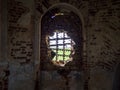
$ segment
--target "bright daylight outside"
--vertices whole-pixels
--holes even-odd
[[[68,36],[66,32],[60,32],[56,31],[56,33],[55,31],[53,36],[49,36],[49,44],[50,48],[55,54],[54,59],[53,57],[53,61],[61,61],[66,62],[70,60],[72,51],[73,49],[73,42],[69,36]]]

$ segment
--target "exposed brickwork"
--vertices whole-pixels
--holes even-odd
[[[112,88],[112,79],[114,76],[113,74],[115,70],[116,65],[119,63],[120,57],[120,18],[120,0],[65,0],[35,0],[35,2],[36,11],[35,15],[37,19],[35,23],[40,20],[40,17],[52,6],[56,4],[62,3],[67,3],[78,9],[81,15],[82,23],[83,26],[85,31],[86,36],[85,34],[86,39],[82,41],[77,38],[80,34],[81,36],[81,31],[75,32],[76,28],[75,27],[81,25],[68,18],[70,23],[71,22],[75,24],[72,25],[74,26],[75,30],[71,30],[69,34],[70,34],[71,38],[73,38],[76,43],[77,44],[75,48],[76,50],[76,54],[73,58],[77,61],[73,63],[75,64],[68,64],[68,70],[74,70],[72,71],[79,73],[74,77],[75,74],[74,75],[68,74],[72,77],[68,79],[70,80],[66,80],[66,86],[69,86],[68,89],[71,89],[73,84],[78,84],[79,81],[81,81],[80,85],[85,89],[83,90],[98,90],[98,88],[101,90],[105,89],[106,90],[111,90]],[[32,28],[33,23],[27,23],[30,25],[26,25],[22,26],[23,24],[22,21],[20,25],[18,20],[23,20],[23,23],[24,21],[22,17],[23,16],[29,12],[27,5],[29,6],[29,1],[26,6],[24,0],[7,0],[8,2],[8,12],[8,23],[6,23],[8,26],[7,36],[8,40],[8,51],[4,51],[9,53],[8,54],[8,58],[10,63],[10,69],[13,73],[12,79],[17,80],[20,75],[24,75],[22,79],[26,79],[27,75],[32,77],[33,73],[28,75],[28,71],[30,74],[33,67],[29,66],[24,66],[30,64],[31,61],[33,57],[33,48],[37,48],[33,46],[33,42],[32,40],[34,36],[33,32],[37,30]],[[49,35],[51,31],[47,28],[53,29],[53,26],[49,26],[51,22],[47,19],[45,20],[48,20],[44,30],[48,31],[45,33],[42,32],[41,47],[41,64],[42,74],[43,75],[38,75],[39,80],[41,80],[41,76],[44,77],[45,74],[45,78],[42,78],[42,82],[49,86],[49,87],[54,86],[53,83],[59,82],[60,79],[62,81],[61,82],[59,86],[64,86],[65,84],[64,80],[60,78],[59,79],[60,75],[56,76],[58,79],[54,79],[54,75],[49,76],[48,73],[57,74],[55,73],[58,68],[54,67],[51,66],[53,66],[50,62],[48,55],[48,48],[46,42],[46,35]],[[2,67],[0,67],[0,90],[7,90],[8,86],[8,75],[9,73],[8,68],[2,69]],[[86,43],[85,47],[86,51],[83,50],[83,54],[81,54],[82,50],[83,49],[78,45],[82,43]],[[11,62],[16,62],[20,64],[21,65],[17,67],[17,65],[12,68]],[[78,79],[81,73],[83,73],[83,79]],[[48,82],[47,78],[48,76],[50,81],[53,78],[53,82]],[[61,24],[65,24],[68,29],[66,23],[69,23],[65,21]],[[22,87],[18,85],[19,81],[18,80],[16,85],[17,85],[22,88]],[[73,77],[75,82],[71,80]],[[1,17],[0,19],[0,25],[1,25]],[[78,86],[77,89],[82,90],[78,88],[81,86]],[[35,6],[31,6],[32,9]],[[76,21],[79,18],[75,18]],[[37,27],[37,25],[33,27],[39,28]],[[0,11],[0,16],[1,14],[1,9]],[[48,72],[47,70],[52,70]],[[42,86],[46,88],[47,86]],[[34,1],[30,0],[30,1],[34,2]],[[0,30],[1,30],[1,26],[0,26]],[[24,73],[24,69],[26,70]],[[46,73],[44,74],[44,70]],[[18,73],[16,76],[16,72]],[[28,82],[27,79],[26,82]],[[79,61],[81,62],[76,62]],[[23,84],[26,85],[28,84]],[[39,83],[38,85],[39,88]]]
[[[18,19],[20,18],[22,14],[26,12],[28,10],[25,6],[24,7],[22,2],[17,2],[19,1],[10,0],[12,1],[8,1],[8,12],[9,18],[8,16],[8,21],[12,23],[17,23]]]
[[[8,4],[8,23],[9,21],[8,28],[8,32],[9,48],[9,55],[11,56],[9,56],[11,60],[15,60],[16,62],[20,62],[22,64],[30,62],[32,58],[32,45],[33,47],[32,43],[31,34],[32,36],[31,32],[32,33],[30,29],[32,29],[32,28],[27,26],[25,27],[19,25],[18,21],[22,15],[29,11],[29,9],[24,6],[22,2],[20,2],[12,0],[13,1],[9,1]]]
[[[34,33],[33,24],[33,19],[32,14],[33,16],[32,8],[33,10],[32,4],[33,6],[33,1],[31,0],[27,2],[24,0],[7,0],[8,12],[7,10],[8,20],[7,26],[8,24],[7,35],[7,41],[8,45],[7,49],[9,49],[6,51],[8,56],[9,68],[10,72],[9,79],[9,89],[12,90],[22,90],[20,89],[27,90],[33,90],[34,86],[34,82],[33,77],[34,77],[33,70],[34,67],[33,62],[33,42],[34,38],[33,38]]]
[[[90,54],[89,55],[89,60],[91,57],[91,63],[92,61],[94,66],[95,66],[99,65],[103,67],[107,67],[103,69],[109,70],[108,69],[108,67],[110,71],[118,61],[119,62],[116,58],[120,58],[119,56],[116,56],[116,52],[117,54],[119,50],[119,46],[120,46],[118,42],[120,42],[117,38],[119,38],[119,24],[118,15],[120,10],[119,9],[119,2],[115,4],[116,5],[112,4],[116,2],[111,2],[108,0],[107,0],[103,2],[99,1],[94,1],[96,2],[91,1],[92,6],[91,4],[89,10],[90,15],[89,18],[90,23],[89,21],[90,25],[91,23],[90,27],[92,31],[86,36],[88,36],[89,48],[89,53],[92,53]],[[101,62],[105,63],[103,64],[105,65],[101,65]],[[90,12],[94,12],[94,16],[94,17],[93,16],[93,14]],[[95,51],[97,51],[96,53],[95,55]],[[110,63],[111,61],[111,65],[109,65]],[[94,9],[96,12],[95,14]],[[92,62],[91,65],[89,66],[92,66]],[[91,19],[93,18],[94,18],[95,19]],[[96,8],[97,10],[95,10]],[[95,5],[97,6],[94,6]],[[91,55],[92,54],[94,55]]]
[[[83,68],[85,76],[85,90],[88,90],[89,80],[91,76],[91,70],[92,70],[96,67],[101,68],[101,70],[105,70],[106,72],[103,76],[107,73],[110,72],[114,72],[116,66],[119,61],[120,57],[119,53],[120,55],[120,42],[119,38],[120,34],[120,24],[119,20],[120,10],[119,4],[120,6],[120,1],[118,0],[114,1],[108,0],[103,1],[99,0],[59,0],[59,2],[65,2],[72,5],[78,9],[80,9],[79,10],[83,17],[85,28],[87,32],[86,33],[87,40],[85,42],[88,44],[86,45],[87,51],[87,55],[86,55],[83,57],[84,59],[82,63],[83,63]],[[52,5],[51,6],[58,3],[57,1],[52,3],[52,0],[51,0],[47,3],[51,3]],[[42,6],[41,4],[41,8],[43,8]],[[41,0],[39,0],[40,3]],[[40,11],[41,15],[43,12],[41,13]],[[47,10],[42,10],[45,11]]]

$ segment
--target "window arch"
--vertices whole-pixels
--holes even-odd
[[[74,45],[70,47],[73,48],[73,51],[71,49],[70,53],[74,52],[73,53],[72,56],[73,61],[72,59],[71,65],[75,66],[82,64],[82,38],[83,40],[82,36],[83,38],[82,31],[82,23],[80,18],[78,14],[76,14],[75,9],[68,5],[64,4],[59,4],[61,5],[54,6],[49,9],[43,16],[41,22],[41,43],[42,41],[41,46],[41,62],[43,66],[48,66],[45,64],[49,64],[44,62],[50,62],[48,63],[52,62],[53,63],[55,58],[56,62],[57,61],[59,57],[52,56],[52,53],[55,54],[51,49],[52,49],[51,46],[52,46],[50,42],[52,42],[50,38],[56,33],[60,32],[66,34],[67,34],[68,37],[67,38],[71,39],[71,43],[70,43],[71,45],[74,41]],[[59,44],[58,43],[54,46],[58,47],[56,48],[56,52],[58,52],[58,48]],[[60,39],[61,38],[56,37],[57,39],[57,41],[54,37],[53,41],[55,39],[57,43],[59,38]],[[65,55],[66,54],[62,54],[62,57],[64,61]],[[65,53],[65,50],[63,50],[63,53]],[[57,64],[60,66],[63,64]],[[69,64],[67,65],[66,66],[66,67],[70,65]],[[67,57],[70,57],[70,55],[69,53],[69,56]],[[63,47],[63,44],[62,45]],[[58,53],[57,54],[58,56]]]

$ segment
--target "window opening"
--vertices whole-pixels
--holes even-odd
[[[53,36],[49,36],[49,47],[52,51],[52,52],[54,55],[53,59],[52,57],[52,62],[56,65],[61,66],[65,66],[66,62],[67,64],[68,62],[73,60],[73,57],[72,57],[75,52],[73,46],[74,45],[75,45],[74,41],[69,37],[65,31],[61,32],[57,31],[55,31]]]

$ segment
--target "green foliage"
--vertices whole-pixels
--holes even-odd
[[[65,61],[69,59],[69,56],[71,52],[70,49],[64,49],[66,50],[60,49],[59,49],[57,53],[56,50],[52,50],[55,52],[56,52],[56,56],[52,59],[54,60],[61,61],[65,60]],[[57,59],[56,57],[57,55]]]

